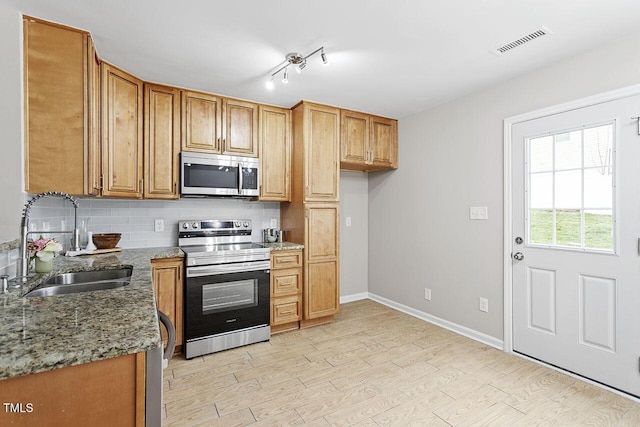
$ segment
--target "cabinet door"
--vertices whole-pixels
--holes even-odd
[[[103,191],[104,196],[128,198],[142,198],[143,162],[143,90],[142,81],[127,73],[109,64],[103,62],[101,66],[102,100],[102,162],[104,178]]]
[[[229,154],[256,157],[258,156],[258,105],[253,103],[231,99],[224,99],[224,118],[222,150],[222,154]]]
[[[209,153],[220,153],[222,132],[221,125],[222,120],[221,115],[221,99],[212,95],[196,92],[182,91],[182,150]]]
[[[372,116],[370,130],[371,130],[370,139],[373,166],[377,168],[397,168],[397,122],[396,120]]]
[[[357,170],[362,170],[366,168],[366,164],[370,162],[371,154],[369,147],[369,115],[361,113],[343,110],[341,113],[341,143],[341,167],[346,169],[353,168]]]
[[[154,260],[152,263],[153,284],[156,298],[156,304],[159,310],[166,314],[170,318],[176,329],[176,346],[181,346],[183,342],[183,282],[182,277],[183,259],[170,259],[168,260]],[[162,338],[164,342],[167,338],[166,331],[161,327]]]
[[[25,17],[24,22],[24,40],[25,164],[25,189],[29,194],[55,190],[75,195],[83,195],[85,191],[85,158],[88,139],[88,98],[85,89],[87,66],[87,51],[88,35],[83,32]]]
[[[267,106],[259,106],[261,179],[260,194],[260,201],[290,201],[291,149],[291,110]]]
[[[305,150],[307,157],[305,180],[305,201],[338,201],[339,197],[339,140],[340,118],[338,109],[312,104],[305,105],[306,121]]]
[[[303,298],[304,304],[304,319],[311,319],[333,315],[339,312],[339,213],[337,204],[310,204],[306,209],[306,226],[305,255],[306,259],[305,270],[305,278]]]
[[[145,169],[145,179],[144,198],[175,199],[179,198],[177,187],[179,176],[180,120],[180,89],[150,84],[145,84],[145,135],[144,139]]]
[[[95,47],[90,36],[88,39],[88,84],[89,106],[89,131],[87,172],[87,176],[85,194],[89,195],[100,196],[102,193],[102,155],[100,135],[100,117],[99,113],[100,93],[100,64]]]

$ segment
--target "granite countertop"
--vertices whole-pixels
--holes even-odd
[[[265,242],[261,244],[265,246],[264,247],[268,248],[272,251],[289,250],[300,250],[304,249],[304,245],[302,244],[288,242],[276,243],[269,243]]]
[[[125,249],[121,252],[91,256],[69,257],[58,256],[54,260],[54,271],[46,274],[38,274],[20,287],[11,289],[8,295],[0,295],[0,379],[39,372],[147,351],[162,346],[153,290],[150,259],[183,257],[184,253],[177,247],[166,248]],[[133,266],[130,285],[115,289],[45,297],[27,298],[22,296],[52,275],[63,272],[112,269],[122,266]]]

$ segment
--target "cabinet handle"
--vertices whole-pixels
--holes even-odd
[[[100,177],[100,181],[99,188],[101,191],[104,187],[104,175],[101,174]]]
[[[140,179],[140,190],[141,194],[144,194],[144,179]]]
[[[219,149],[221,149],[221,138],[217,138],[217,144]]]

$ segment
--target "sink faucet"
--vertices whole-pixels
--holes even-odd
[[[22,281],[26,281],[28,276],[29,258],[27,248],[27,239],[29,234],[72,234],[72,246],[74,251],[80,250],[79,243],[79,233],[77,219],[78,200],[68,194],[55,191],[50,191],[35,195],[34,197],[25,204],[21,221],[20,229],[21,235],[20,246],[19,277]],[[73,204],[74,210],[74,229],[71,231],[28,231],[30,210],[33,204],[38,200],[47,196],[51,196],[60,197],[68,200]]]

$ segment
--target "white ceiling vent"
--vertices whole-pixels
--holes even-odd
[[[547,27],[543,26],[533,32],[522,37],[497,48],[489,50],[494,54],[499,56],[513,49],[521,46],[529,42],[541,37],[553,33]]]

